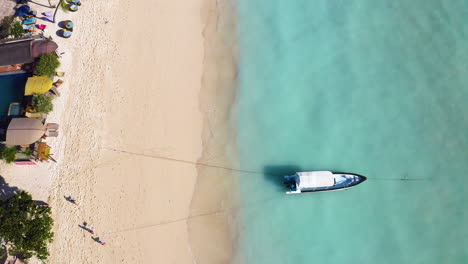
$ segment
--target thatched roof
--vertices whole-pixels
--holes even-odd
[[[10,146],[21,145],[28,145],[33,143],[40,139],[44,135],[46,130],[44,125],[38,119],[34,118],[13,118],[10,123],[7,130],[6,137],[6,145],[12,145]]]

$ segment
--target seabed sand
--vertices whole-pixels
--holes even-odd
[[[51,247],[50,263],[230,263],[235,241],[227,222],[235,213],[231,201],[235,200],[236,177],[228,170],[178,161],[189,161],[225,167],[235,166],[235,149],[228,125],[232,120],[229,109],[234,96],[232,86],[235,79],[235,45],[232,41],[226,49],[234,55],[224,60],[223,54],[224,36],[220,36],[220,10],[231,6],[212,0],[187,0],[171,1],[160,0],[141,3],[122,1],[85,1],[77,14],[63,14],[64,19],[73,16],[75,28],[72,38],[68,39],[73,58],[71,77],[67,79],[69,95],[61,120],[61,134],[64,152],[54,176],[55,180],[50,199],[55,219],[55,240]],[[78,227],[84,222],[96,228],[96,235],[108,245],[102,246],[92,240],[91,235]],[[74,206],[63,199],[63,195],[76,198],[80,206]],[[225,27],[233,29],[231,20],[226,20]],[[231,85],[222,86],[225,81]]]

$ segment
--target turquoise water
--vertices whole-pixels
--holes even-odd
[[[340,264],[344,263],[415,264],[468,263],[468,227],[466,182],[468,165],[468,1],[463,0],[362,0],[358,1],[332,0],[239,0],[240,64],[238,102],[238,133],[239,155],[242,169],[260,171],[265,174],[241,174],[242,217],[239,223],[240,239],[239,261],[252,264],[303,263]],[[308,170],[325,170],[355,172],[369,177],[368,181],[350,190],[337,192],[295,195],[285,195],[281,185],[281,175]],[[401,181],[401,177],[415,180]]]
[[[0,116],[5,116],[8,114],[8,110],[10,103],[15,102],[21,102],[24,95],[24,91],[26,82],[28,77],[28,75],[24,73],[18,74],[0,75]]]

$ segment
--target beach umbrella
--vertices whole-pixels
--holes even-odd
[[[35,76],[33,77],[28,78],[25,89],[25,95],[41,94],[45,93],[49,90],[51,89],[53,81],[46,76]]]
[[[19,145],[29,145],[39,140],[45,133],[46,129],[40,120],[35,118],[13,118],[10,123],[7,129],[6,138],[6,145],[14,146]]]

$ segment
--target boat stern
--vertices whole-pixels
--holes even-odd
[[[298,185],[297,179],[297,175],[293,175],[291,176],[284,176],[285,179],[284,184],[289,190],[285,193],[288,194],[292,194],[301,193],[300,189]]]

